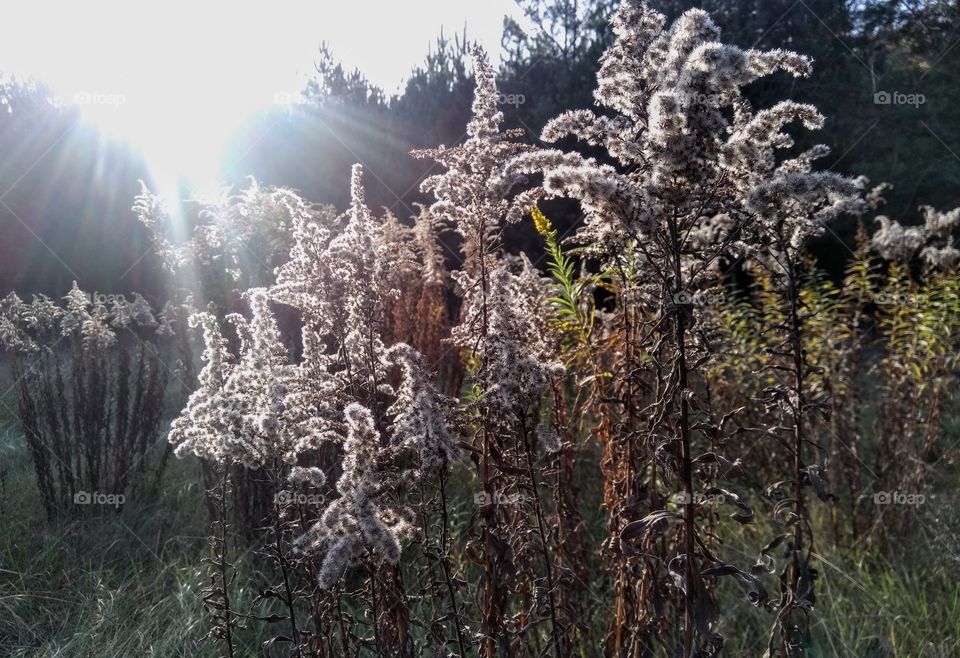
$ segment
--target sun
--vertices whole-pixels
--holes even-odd
[[[185,78],[174,85],[155,86],[145,79],[122,87],[122,91],[93,89],[74,91],[67,99],[78,107],[82,120],[90,122],[109,136],[122,139],[141,154],[149,169],[151,178],[161,184],[186,183],[193,192],[209,192],[224,183],[223,174],[231,168],[226,158],[232,139],[242,126],[258,114],[272,109],[273,97],[265,93],[259,95],[227,79],[211,82],[195,82]]]
[[[313,71],[321,42],[326,42],[348,70],[358,66],[369,79],[390,93],[398,91],[405,75],[424,57],[441,28],[458,32],[467,21],[471,37],[496,52],[505,13],[517,14],[512,0],[473,3],[466,0],[406,0],[394,3],[364,0],[347,3],[278,0],[268,5],[217,0],[173,0],[145,5],[124,0],[96,0],[90,3],[55,3],[49,0],[11,0],[0,3],[0,17],[9,28],[0,45],[0,72],[37,78],[53,89],[63,104],[76,104],[84,120],[142,152],[154,179],[179,188],[184,181],[191,189],[208,190],[219,187],[233,163],[226,161],[231,139],[244,124],[262,113],[296,101]]]
[[[311,21],[295,22],[286,30],[275,29],[273,13],[265,17],[216,0],[187,2],[176,0],[161,6],[133,6],[138,3],[100,2],[82,7],[71,4],[56,6],[57,20],[50,20],[42,3],[3,3],[0,14],[10,26],[11,39],[0,45],[0,61],[8,63],[5,71],[36,78],[52,89],[61,105],[76,106],[83,120],[93,124],[108,137],[118,138],[142,153],[153,180],[186,182],[191,189],[206,190],[219,186],[231,163],[224,161],[231,139],[246,122],[298,95],[305,86],[315,59],[320,37],[307,31]],[[19,61],[20,69],[8,67]]]
[[[192,191],[209,191],[224,183],[223,176],[232,163],[224,161],[232,138],[244,124],[259,114],[276,109],[279,101],[297,96],[307,80],[289,63],[284,67],[262,51],[269,51],[271,39],[252,42],[250,36],[239,33],[213,8],[201,2],[177,21],[165,24],[168,34],[146,43],[124,67],[109,65],[90,69],[100,74],[68,86],[66,101],[76,104],[82,116],[110,135],[116,135],[141,152],[154,181],[187,183]],[[309,56],[304,52],[304,62],[310,64]]]

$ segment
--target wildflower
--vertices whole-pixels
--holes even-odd
[[[406,268],[420,267],[412,250],[391,249],[397,242],[414,241],[395,220],[380,221],[369,211],[364,198],[361,167],[357,164],[351,177],[351,209],[339,219],[288,198],[294,239],[288,262],[278,268],[274,287],[248,289],[249,318],[238,313],[226,316],[239,337],[239,351],[231,355],[217,319],[210,312],[192,316],[191,324],[204,327],[204,363],[199,386],[171,428],[170,439],[179,455],[189,452],[222,462],[233,461],[257,468],[281,463],[286,479],[294,485],[322,487],[331,472],[337,473],[336,494],[296,543],[300,549],[321,559],[320,586],[330,587],[354,559],[370,550],[382,561],[396,564],[403,544],[414,534],[413,514],[403,502],[407,488],[418,486],[460,457],[448,425],[454,402],[438,392],[417,351],[401,343],[388,349],[381,335],[387,303],[392,298],[391,277]],[[270,305],[283,302],[301,312],[303,351],[300,362],[292,362]],[[401,377],[397,391],[389,383],[391,366],[400,365]],[[331,463],[329,445],[341,446],[340,455]]]
[[[550,365],[544,341],[543,311],[546,307],[546,286],[527,261],[521,263],[522,278],[513,273],[499,254],[500,233],[505,222],[519,220],[520,214],[510,212],[511,205],[520,207],[526,197],[509,200],[510,189],[523,177],[504,174],[510,159],[531,149],[511,141],[517,131],[500,131],[503,115],[497,109],[497,89],[492,70],[483,51],[477,47],[474,52],[476,86],[467,140],[456,148],[414,152],[417,157],[429,157],[447,167],[447,172],[426,179],[423,191],[433,191],[437,198],[430,208],[431,213],[450,223],[464,241],[464,269],[454,275],[464,298],[463,320],[452,332],[453,343],[477,354],[483,363],[479,383],[483,392],[484,415],[493,423],[509,424],[538,398],[546,381]]]
[[[387,356],[390,361],[400,366],[403,375],[396,393],[396,399],[388,412],[394,417],[390,430],[393,445],[408,447],[417,454],[419,463],[417,477],[421,478],[446,468],[460,460],[460,451],[456,439],[451,433],[451,413],[457,403],[438,391],[425,368],[422,357],[416,350],[405,344],[397,344],[388,351]]]
[[[778,193],[810,203],[817,194],[849,195],[854,191],[837,177],[793,175],[804,163],[803,156],[775,172],[774,152],[793,144],[780,128],[797,117],[809,128],[817,128],[823,120],[812,106],[786,102],[752,115],[742,93],[742,86],[780,69],[798,77],[809,74],[810,59],[785,51],[742,50],[719,42],[719,30],[702,10],[688,10],[669,28],[664,28],[664,17],[638,1],[624,1],[613,19],[615,44],[602,56],[595,97],[598,104],[617,113],[612,118],[585,110],[567,111],[547,124],[541,138],[552,143],[570,134],[593,146],[603,147],[612,158],[627,168],[627,174],[575,153],[543,150],[520,154],[509,164],[507,177],[543,172],[542,196],[578,198],[585,214],[584,226],[574,238],[581,243],[602,245],[615,252],[628,240],[641,240],[665,230],[661,223],[672,217],[684,233],[721,241],[732,235],[762,199],[776,200]],[[805,157],[823,154],[820,146]],[[723,111],[733,109],[733,122]]]
[[[552,226],[550,221],[536,205],[530,210],[536,231],[543,237],[553,237],[556,233]]]
[[[947,212],[940,212],[929,206],[921,206],[924,219],[924,225],[905,227],[883,215],[876,218],[881,228],[872,236],[872,245],[875,251],[888,261],[909,262],[918,255],[927,268],[950,268],[960,260],[960,250],[953,246],[952,232],[960,223],[960,208]]]
[[[414,157],[431,159],[447,168],[447,172],[427,177],[421,185],[422,192],[433,192],[438,200],[430,206],[431,214],[451,227],[463,238],[468,270],[479,267],[480,260],[496,250],[503,220],[518,221],[521,215],[508,213],[510,206],[505,195],[520,178],[504,178],[505,164],[512,157],[529,148],[513,140],[523,133],[519,130],[500,130],[504,116],[498,109],[498,94],[493,71],[483,50],[478,47],[473,52],[476,85],[471,119],[467,127],[467,139],[460,145],[413,152]]]
[[[345,409],[348,432],[343,448],[342,472],[336,486],[339,497],[332,501],[319,520],[297,541],[301,549],[322,557],[319,581],[320,588],[329,588],[339,578],[350,561],[360,556],[364,547],[370,547],[378,558],[394,565],[399,560],[401,543],[414,535],[413,512],[400,504],[395,496],[391,495],[397,484],[397,475],[389,467],[392,450],[383,448],[371,411],[355,402]]]

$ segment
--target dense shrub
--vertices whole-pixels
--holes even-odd
[[[7,351],[20,424],[30,450],[43,505],[49,515],[85,509],[103,509],[100,499],[108,496],[113,507],[118,507],[126,496],[158,483],[170,450],[162,438],[169,380],[181,378],[185,356],[175,336],[185,320],[185,310],[168,303],[156,318],[147,301],[135,294],[130,302],[122,295],[86,294],[75,285],[61,305],[41,295],[28,304],[12,294],[0,302],[0,338]]]

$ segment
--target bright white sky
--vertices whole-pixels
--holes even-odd
[[[497,58],[504,14],[518,15],[514,0],[270,0],[262,2],[219,0],[167,0],[146,2],[129,0],[2,0],[0,18],[5,28],[0,45],[0,73],[32,75],[49,83],[66,102],[78,101],[87,117],[142,149],[152,166],[206,185],[216,182],[218,160],[232,132],[254,112],[282,103],[301,89],[315,62],[320,41],[325,41],[348,68],[358,67],[374,82],[391,92],[399,88],[404,76],[423,59],[442,26],[446,34],[462,31],[465,22],[469,37],[485,46]]]

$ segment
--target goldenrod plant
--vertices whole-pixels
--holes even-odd
[[[148,612],[194,609],[177,648],[110,643],[64,648],[42,639],[25,607],[50,611],[25,583],[40,573],[64,572],[55,550],[31,552],[0,543],[0,606],[0,654],[14,636],[24,655],[152,654],[388,658],[654,658],[957,655],[956,508],[945,494],[956,474],[960,286],[953,235],[960,227],[960,212],[922,208],[922,225],[905,225],[876,213],[886,187],[818,168],[829,148],[795,146],[826,121],[815,107],[792,99],[757,108],[751,86],[811,76],[813,62],[801,53],[730,46],[706,11],[691,9],[672,22],[640,0],[624,0],[610,17],[612,37],[600,59],[592,109],[571,109],[548,121],[535,145],[513,128],[487,54],[473,49],[474,101],[461,142],[412,152],[430,167],[412,216],[370,208],[364,165],[352,168],[345,212],[312,204],[291,190],[257,185],[176,209],[145,189],[134,205],[175,285],[168,304],[70,291],[64,299],[0,300],[0,342],[9,354],[24,457],[50,523],[75,523],[86,493],[130,496],[153,508],[177,540],[146,537],[151,562],[188,547],[157,580],[165,598]],[[845,221],[860,227],[844,264],[817,261],[816,241]],[[112,601],[128,595],[104,566],[91,586],[97,618],[80,617],[99,634]],[[183,530],[171,516],[202,487],[209,507]],[[0,507],[13,519],[8,472],[6,452],[0,455]],[[174,381],[192,389],[163,436]],[[121,507],[93,519],[100,526],[136,523]],[[516,253],[513,232],[532,235],[537,248]],[[923,550],[913,573],[892,557]],[[172,470],[180,488],[165,489],[159,476]],[[190,340],[200,347],[196,378]]]

